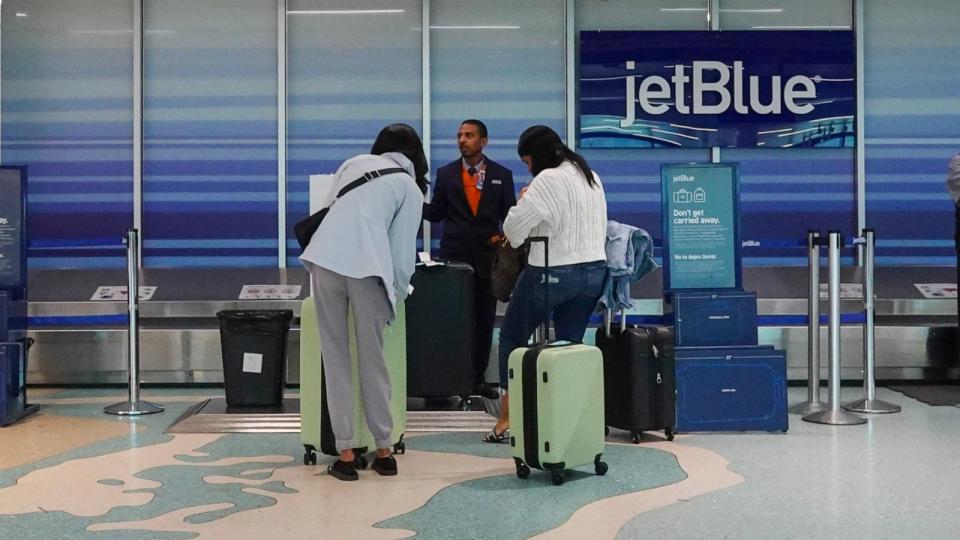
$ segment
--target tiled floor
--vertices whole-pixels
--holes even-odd
[[[572,475],[562,487],[551,486],[548,476],[535,473],[527,481],[516,479],[508,445],[481,444],[476,433],[428,434],[409,438],[407,454],[399,457],[400,476],[389,479],[364,471],[360,482],[346,484],[327,477],[322,466],[302,466],[302,448],[297,434],[249,435],[166,434],[162,432],[191,404],[221,392],[209,389],[146,390],[143,397],[167,406],[165,413],[132,420],[104,415],[101,407],[124,398],[122,390],[44,389],[31,394],[42,407],[41,414],[0,431],[0,538],[170,538],[404,538],[549,538],[956,538],[960,537],[960,407],[931,407],[882,388],[877,397],[903,405],[902,413],[871,418],[868,425],[833,427],[805,423],[792,415],[789,434],[739,433],[680,435],[671,443],[652,433],[638,446],[627,444],[626,433],[612,432],[604,457],[612,468],[606,477],[596,477],[587,469]],[[805,398],[805,389],[792,388],[791,402]],[[851,400],[858,390],[843,389]]]

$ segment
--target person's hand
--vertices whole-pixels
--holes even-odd
[[[519,193],[518,199],[522,199],[524,195],[529,188],[529,185],[527,185],[522,188]]]
[[[491,236],[488,240],[489,245],[495,247],[499,245],[500,245],[504,238],[503,236],[499,234],[494,234],[496,235]]]

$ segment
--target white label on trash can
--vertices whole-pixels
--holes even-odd
[[[262,373],[262,365],[263,355],[258,353],[244,353],[242,371],[252,373]]]

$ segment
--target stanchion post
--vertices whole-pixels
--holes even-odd
[[[866,423],[866,419],[841,409],[840,400],[841,368],[840,279],[840,250],[842,239],[839,231],[828,231],[828,253],[829,327],[828,337],[829,341],[829,409],[809,414],[802,417],[804,421],[823,424],[836,425],[850,425]]]
[[[139,389],[139,292],[139,242],[137,229],[129,229],[123,239],[127,247],[127,259],[128,281],[127,291],[128,301],[128,400],[103,408],[106,414],[126,416],[136,416],[163,412],[164,408],[156,404],[140,400]]]
[[[820,400],[820,327],[819,316],[820,312],[819,283],[821,237],[819,231],[809,230],[807,234],[808,266],[809,285],[808,290],[808,326],[807,333],[808,357],[807,400],[793,405],[790,409],[791,413],[805,415],[824,410],[826,406]]]
[[[864,327],[863,331],[864,341],[864,398],[850,403],[844,406],[846,410],[860,413],[883,414],[900,412],[900,406],[876,399],[875,374],[875,329],[874,320],[875,308],[874,303],[875,233],[874,229],[864,229],[861,234],[864,241],[864,264],[863,279],[864,301]]]

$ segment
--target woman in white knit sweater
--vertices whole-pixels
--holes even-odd
[[[547,126],[533,126],[524,131],[518,142],[518,153],[534,177],[515,207],[511,208],[503,226],[504,234],[513,246],[519,246],[530,237],[548,237],[549,284],[544,283],[544,246],[541,242],[531,243],[528,265],[518,279],[500,330],[499,359],[501,388],[507,389],[507,359],[514,349],[525,346],[536,327],[552,313],[556,338],[560,340],[581,341],[601,293],[606,270],[605,244],[607,217],[605,195],[599,178],[590,168],[585,159],[565,146],[558,135]],[[509,424],[509,397],[504,391],[500,418],[484,440],[491,442],[504,442]],[[545,286],[549,286],[548,305],[544,301]]]

